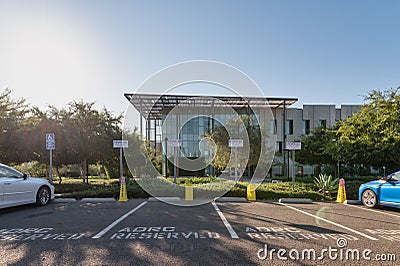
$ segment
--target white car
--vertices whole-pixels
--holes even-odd
[[[14,206],[35,203],[39,206],[43,206],[49,203],[50,200],[54,199],[54,186],[50,184],[48,180],[37,178],[28,177],[27,175],[22,173],[17,170],[3,164],[0,164],[0,209]]]

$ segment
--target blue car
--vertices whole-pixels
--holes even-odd
[[[400,171],[398,171],[380,179],[381,180],[372,181],[361,185],[359,189],[359,200],[366,206],[371,208],[379,205],[400,208]]]

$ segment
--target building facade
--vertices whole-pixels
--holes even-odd
[[[334,124],[340,120],[344,120],[360,110],[362,105],[341,105],[339,108],[334,105],[321,105],[323,104],[315,105],[307,104],[300,108],[288,108],[285,115],[283,109],[276,109],[276,113],[274,115],[274,119],[271,123],[276,124],[277,145],[277,149],[279,147],[279,151],[282,151],[284,138],[285,135],[286,141],[296,141],[303,135],[308,135],[314,129],[318,127],[323,126],[330,129]],[[285,131],[285,134],[282,132]]]
[[[328,128],[331,128],[334,124],[340,120],[344,120],[348,117],[350,117],[361,109],[361,105],[341,105],[339,108],[334,105],[312,104],[306,104],[301,108],[289,107],[286,112],[282,109],[277,109],[275,114],[274,119],[271,123],[276,125],[276,130],[277,140],[276,151],[279,156],[275,158],[276,162],[271,171],[271,176],[292,176],[294,168],[296,172],[298,167],[293,167],[293,161],[290,159],[289,154],[284,152],[285,147],[284,146],[285,141],[288,142],[298,141],[303,135],[309,135],[312,131],[312,130],[321,126]],[[314,175],[314,167],[310,165],[303,165],[301,172],[306,175]]]
[[[183,159],[188,158],[194,161],[206,160],[210,151],[202,149],[201,136],[208,132],[213,132],[214,128],[226,123],[235,116],[235,114],[252,116],[269,131],[269,135],[273,135],[276,140],[277,164],[271,168],[271,175],[291,175],[292,163],[289,153],[285,148],[285,143],[299,140],[302,135],[308,135],[315,128],[321,126],[332,127],[338,120],[342,120],[360,110],[361,105],[343,105],[338,108],[334,105],[305,105],[301,108],[290,107],[297,102],[297,98],[278,98],[246,97],[214,96],[210,97],[187,95],[165,95],[135,94],[125,94],[125,96],[139,113],[140,121],[140,133],[150,145],[163,152],[163,176],[172,175],[167,158],[172,153],[168,149],[167,141],[174,139],[180,141],[179,156]],[[190,172],[181,170],[179,174],[185,176],[198,175],[214,175],[214,170],[210,166],[201,171]],[[245,174],[250,176],[250,168]],[[306,172],[312,170],[305,167]]]

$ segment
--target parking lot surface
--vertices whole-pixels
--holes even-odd
[[[0,265],[189,265],[360,265],[398,265],[400,260],[400,211],[391,209],[367,209],[361,206],[346,205],[337,203],[317,202],[310,204],[283,204],[276,202],[215,202],[195,207],[180,207],[146,199],[139,199],[126,202],[90,203],[53,203],[44,207],[27,206],[0,210]]]

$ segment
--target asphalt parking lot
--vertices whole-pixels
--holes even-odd
[[[146,199],[139,199],[126,202],[90,203],[53,203],[44,207],[26,206],[0,210],[0,265],[178,265],[321,265],[398,265],[400,260],[400,211],[392,209],[367,209],[361,206],[346,205],[337,203],[317,202],[310,204],[283,204],[276,202],[217,202],[194,207],[180,207]]]

